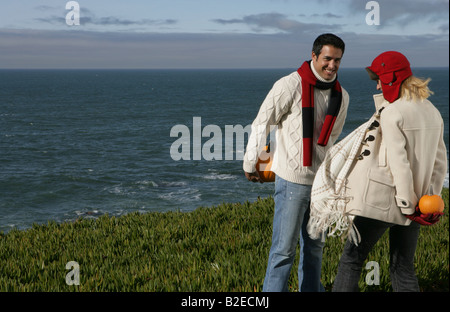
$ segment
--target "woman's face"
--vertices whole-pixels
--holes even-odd
[[[378,91],[382,91],[381,82],[378,78],[377,83],[377,89]]]

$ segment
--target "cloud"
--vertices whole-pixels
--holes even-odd
[[[162,19],[156,20],[146,19],[136,20],[124,19],[112,16],[102,17],[98,17],[90,10],[85,8],[81,8],[80,17],[80,24],[83,25],[111,26],[153,26],[172,25],[177,23],[177,20],[173,19]],[[68,12],[63,13],[65,14],[53,15],[42,18],[35,18],[36,21],[57,25],[65,25],[66,23],[65,17]],[[48,11],[55,8],[43,5],[36,7],[37,10]]]
[[[439,30],[440,30],[444,33],[448,33],[449,31],[449,23],[445,23],[447,24],[441,24],[443,25],[439,26]]]
[[[39,5],[33,8],[39,11],[43,11],[46,12],[46,11],[58,9],[59,8],[55,7],[47,5]]]
[[[296,68],[305,60],[310,58],[313,40],[320,33],[298,34],[293,33],[261,34],[228,34],[144,33],[104,32],[84,31],[74,26],[73,30],[49,31],[0,29],[0,62],[3,68],[184,68]],[[350,67],[365,68],[379,53],[389,50],[397,50],[407,55],[414,67],[427,66],[448,67],[448,37],[435,35],[431,36],[377,35],[378,34],[365,35],[353,33],[337,33],[346,42],[346,50],[341,67]],[[429,57],[429,46],[433,47],[433,57]]]
[[[416,35],[390,34],[366,34],[346,33],[341,35],[346,44],[346,48],[342,66],[353,67],[358,67],[365,63],[367,67],[376,56],[383,52],[391,50],[398,51],[407,56],[413,68],[414,67],[449,67],[449,62],[448,58],[449,52],[449,42],[448,37],[440,35]],[[431,46],[437,54],[429,58],[429,51]]]
[[[317,13],[310,16],[312,17],[317,17],[334,18],[343,18],[343,16],[334,14],[333,13],[317,14]]]
[[[315,23],[305,23],[295,20],[287,18],[286,15],[278,13],[262,13],[264,14],[248,15],[240,19],[212,19],[213,22],[224,25],[235,24],[241,24],[248,25],[254,32],[262,32],[265,30],[269,29],[286,33],[296,33],[319,32],[324,32],[332,30],[336,32],[342,29],[340,25],[333,24],[327,25]]]
[[[426,1],[420,0],[377,0],[376,2],[379,4],[381,21],[380,27],[391,26],[400,26],[404,27],[411,24],[415,23],[419,20],[427,20],[431,23],[441,21],[448,21],[449,15],[449,0],[430,0]],[[365,8],[368,1],[354,0],[349,0],[348,5],[348,9],[352,12],[370,12]]]
[[[265,35],[246,34],[246,35],[181,34],[101,32],[74,30],[69,31],[0,30],[0,64],[7,68],[236,68],[285,67],[288,63],[283,60],[291,59],[291,54],[298,55],[298,49],[302,50],[302,44],[293,40],[286,40],[285,36],[269,37]],[[279,50],[292,51],[287,53],[281,63],[275,60]],[[308,48],[312,44],[308,41]],[[261,52],[258,47],[263,47]]]
[[[122,19],[115,17],[104,17],[100,18],[86,17],[80,17],[80,24],[89,24],[107,26],[119,26],[142,25],[170,25],[178,23],[173,19],[156,20],[144,19],[135,21],[135,20]]]

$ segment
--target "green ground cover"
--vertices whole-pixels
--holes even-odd
[[[0,236],[0,291],[107,291],[146,291],[159,292],[163,291],[224,292],[242,291],[246,292],[261,291],[270,246],[273,211],[273,199],[269,197],[252,203],[222,204],[215,207],[201,207],[192,212],[134,213],[119,217],[102,216],[97,219],[81,219],[71,223],[36,225],[25,231],[13,230]],[[448,188],[442,193],[446,206],[444,216],[436,226],[422,227],[416,254],[416,270],[422,291],[449,291],[449,245]],[[371,271],[363,269],[360,283],[361,291],[391,291],[388,264],[389,258],[388,239],[386,234],[368,257],[367,261],[376,261],[380,267],[380,285],[367,285],[366,278]],[[322,281],[327,291],[331,290],[343,244],[341,238],[328,238],[324,249]],[[71,260],[79,264],[79,285],[67,285],[77,281],[74,267],[65,267]],[[289,282],[291,291],[296,291],[298,282],[294,269]]]

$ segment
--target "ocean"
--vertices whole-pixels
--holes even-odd
[[[242,157],[247,136],[239,130],[251,124],[257,113],[260,105],[276,80],[296,69],[231,69],[227,70],[0,70],[0,231],[7,232],[14,228],[26,229],[35,224],[45,224],[49,221],[68,222],[81,218],[95,218],[102,215],[118,216],[132,212],[192,211],[199,207],[210,207],[226,202],[246,202],[273,195],[274,183],[256,184],[247,181],[242,170]],[[343,69],[339,70],[339,80],[350,95],[350,106],[342,138],[368,119],[374,112],[372,94],[377,93],[375,82],[371,81],[364,69]],[[441,112],[445,123],[445,140],[448,148],[449,94],[449,69],[418,68],[412,70],[416,76],[433,78],[429,86],[435,93],[430,99]],[[228,136],[227,128],[237,130],[233,137]]]

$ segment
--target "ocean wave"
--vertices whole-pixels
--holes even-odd
[[[127,186],[121,185],[123,184],[117,184],[119,185],[114,185],[109,187],[105,187],[103,190],[109,193],[114,195],[118,195],[122,196],[131,195],[136,193],[136,191],[134,188]]]
[[[235,180],[237,177],[235,175],[229,174],[219,174],[211,173],[213,174],[204,175],[203,178],[209,180],[217,180],[215,179],[222,180]]]
[[[128,183],[123,183],[117,184],[103,188],[103,190],[111,194],[120,195],[131,195],[136,194],[137,191],[143,191],[147,189],[158,188],[166,188],[170,189],[175,188],[186,187],[187,183],[183,181],[175,181],[171,182],[165,181],[157,182],[150,180],[140,180],[140,181]]]
[[[182,189],[170,192],[158,194],[158,198],[161,199],[170,201],[183,202],[196,202],[201,200],[201,193],[198,189],[190,188],[184,188],[186,189]]]
[[[79,211],[75,211],[75,215],[78,217],[89,218],[96,218],[104,214],[104,212],[100,212],[99,210],[95,210],[81,211],[77,210]]]
[[[183,187],[187,186],[187,182],[183,181],[173,181],[169,182],[165,181],[163,181],[158,184],[156,184],[160,187]]]
[[[147,187],[156,187],[160,186],[155,182],[150,180],[151,181],[145,180],[141,181],[137,181],[136,184],[140,186],[141,189]]]

